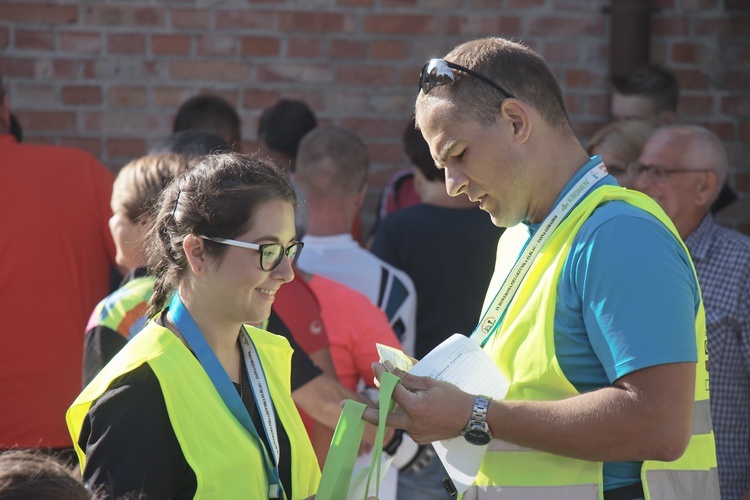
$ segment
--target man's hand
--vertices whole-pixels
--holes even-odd
[[[395,412],[388,415],[386,424],[390,427],[405,429],[416,443],[423,444],[458,436],[470,419],[475,397],[462,391],[452,384],[425,377],[416,376],[395,368],[388,369],[380,363],[373,363],[373,370],[378,381],[384,371],[391,371],[402,380],[394,389],[393,397],[398,405]],[[369,407],[364,414],[364,420],[377,425],[378,419],[378,410]]]

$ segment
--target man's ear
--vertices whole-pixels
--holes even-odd
[[[525,143],[529,138],[532,126],[531,121],[531,115],[527,105],[515,98],[507,98],[501,103],[500,112],[501,118],[505,119],[510,121],[512,127],[513,141],[519,144]]]
[[[355,199],[355,204],[358,209],[363,205],[367,193],[368,187],[368,183],[364,182],[357,195]]]
[[[205,243],[203,239],[195,235],[190,234],[186,237],[182,244],[184,250],[191,270],[196,274],[201,274],[205,272],[207,268],[207,264],[205,250]]]
[[[702,207],[709,207],[716,197],[720,188],[719,183],[719,176],[716,172],[710,171],[709,172],[705,172],[698,176],[695,194],[695,204]]]

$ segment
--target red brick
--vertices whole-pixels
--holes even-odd
[[[680,69],[675,69],[674,73],[680,85],[680,89],[702,89],[700,90],[708,89],[710,81],[708,74],[705,72],[700,70]]]
[[[585,45],[575,41],[562,41],[556,40],[554,41],[545,41],[541,52],[548,64],[567,64],[579,62],[581,56],[585,50]]]
[[[94,54],[99,53],[101,46],[99,33],[89,32],[62,32],[59,34],[60,48],[62,52],[87,53]]]
[[[724,40],[719,40],[719,60],[721,64],[725,66],[746,64],[750,63],[750,45],[744,42]]]
[[[369,107],[370,98],[369,94],[353,92],[337,92],[326,97],[325,109],[334,114],[357,114],[367,111]]]
[[[247,36],[241,38],[241,54],[244,56],[277,56],[280,52],[280,43],[279,38],[263,36]]]
[[[144,155],[146,151],[146,147],[145,140],[132,138],[113,138],[105,140],[105,149],[107,156],[112,157],[136,158]]]
[[[403,163],[403,149],[400,143],[392,144],[375,143],[374,141],[371,141],[366,144],[371,163],[378,163],[383,162],[396,163],[400,164]],[[399,130],[403,130],[400,127]]]
[[[714,113],[714,98],[710,95],[681,95],[679,102],[679,114],[687,116],[696,116],[703,117],[711,115]]]
[[[567,86],[575,88],[576,87],[590,87],[602,84],[604,80],[603,75],[586,69],[578,68],[571,69],[568,69],[565,73],[565,77],[564,81]]]
[[[382,0],[383,7],[390,8],[416,7],[418,4],[417,0]]]
[[[582,115],[585,111],[586,100],[585,96],[578,94],[580,93],[565,92],[563,95],[564,104],[569,115]]]
[[[147,102],[147,89],[144,87],[121,87],[111,87],[108,91],[108,102],[115,107],[128,107],[141,108],[146,106]]]
[[[184,35],[152,35],[151,40],[151,51],[153,55],[190,55],[191,37]]]
[[[750,11],[750,3],[746,0],[724,0],[724,5],[727,11]]]
[[[746,92],[750,84],[750,72],[746,66],[734,67],[726,67],[729,65],[725,65],[718,73],[715,80],[716,81],[715,88],[721,90],[726,90],[740,92]]]
[[[10,38],[9,29],[4,27],[0,27],[0,48],[4,49],[8,47]]]
[[[652,0],[654,9],[665,10],[670,10],[674,9],[675,4],[675,0]]]
[[[210,11],[207,9],[173,9],[171,12],[171,23],[172,27],[183,29],[186,28],[190,29],[199,28],[206,29],[210,27]],[[218,17],[221,13],[216,13]]]
[[[737,191],[746,192],[750,193],[750,172],[738,172],[734,174],[734,189]]]
[[[154,107],[159,108],[178,108],[182,103],[193,95],[195,92],[189,89],[170,87],[156,87],[152,89],[152,98]]]
[[[255,10],[239,9],[237,10],[218,10],[214,12],[216,28],[222,29],[225,28],[238,28],[244,30],[250,30],[254,28],[267,29],[276,25],[275,19],[275,15],[273,11],[263,11]]]
[[[322,57],[323,51],[323,46],[320,38],[312,38],[290,37],[287,44],[287,56],[294,58],[309,58],[309,59]]]
[[[98,3],[84,7],[84,18],[86,23],[91,25],[108,26],[131,26],[136,27],[149,26],[151,27],[164,25],[165,10],[161,9],[146,7],[139,7],[127,5],[111,5]]]
[[[608,122],[605,120],[596,120],[590,121],[584,119],[573,121],[573,127],[576,137],[581,138],[587,140],[592,137],[597,130],[604,126]]]
[[[395,84],[395,74],[393,69],[388,66],[375,66],[352,65],[339,68],[337,81],[346,84],[374,86],[389,86]]]
[[[710,130],[717,135],[720,139],[726,143],[733,141],[735,137],[735,124],[730,122],[721,122],[711,121],[713,122],[699,123],[697,124],[701,125]]]
[[[732,116],[746,118],[750,117],[750,97],[744,96],[729,96],[721,98],[721,111],[726,114]]]
[[[60,141],[60,145],[70,147],[81,149],[88,152],[96,158],[101,158],[101,140],[98,138],[70,137],[63,137]]]
[[[501,35],[510,36],[521,33],[521,23],[519,17],[513,16],[485,15],[487,16],[471,15],[472,16],[454,17],[446,18],[445,27],[446,33],[450,35],[463,35],[478,36]]]
[[[594,117],[608,117],[610,108],[610,97],[608,93],[603,92],[598,94],[588,93],[587,100],[587,107],[588,115]]]
[[[76,105],[99,105],[102,101],[102,94],[101,87],[97,86],[73,85],[68,86],[63,86],[61,90],[61,99],[63,104]]]
[[[701,14],[707,14],[709,10],[720,8],[720,0],[682,0],[682,10],[693,14],[689,11],[697,11]]]
[[[430,34],[438,34],[440,30],[440,20],[436,17],[424,15],[411,15],[405,14],[401,15],[381,14],[383,15],[374,14],[370,15],[366,15],[363,20],[363,31],[366,33],[387,33],[400,35],[407,33],[411,35]]]
[[[72,24],[78,22],[78,5],[72,5],[36,4],[32,7],[25,2],[4,2],[0,3],[0,19],[13,24],[26,23],[30,24],[59,25]]]
[[[651,32],[652,36],[682,36],[687,35],[688,31],[687,26],[687,19],[683,18],[677,18],[655,16],[651,18]]]
[[[199,35],[196,40],[196,52],[198,56],[232,56],[238,54],[237,38],[233,36],[211,35]]]
[[[374,138],[393,137],[395,133],[399,137],[405,124],[405,120],[363,119],[345,119],[341,121],[341,126],[362,138]]]
[[[54,33],[50,31],[32,30],[26,30],[16,29],[14,37],[14,44],[17,49],[22,50],[51,51],[55,50],[55,37]]]
[[[107,52],[111,54],[145,54],[146,44],[145,36],[140,34],[132,34],[119,33],[107,35]]]
[[[431,9],[457,9],[461,4],[461,0],[423,0],[421,3],[421,7],[422,11],[427,11]]]
[[[741,142],[750,143],[750,122],[744,121],[739,124],[738,138]]]
[[[25,129],[23,132],[23,139],[24,143],[42,145],[47,145],[56,146],[60,145],[57,139],[58,135],[56,134],[52,136],[46,135],[37,135],[32,132]]]
[[[374,0],[337,0],[336,4],[340,6],[353,7],[372,7],[374,4]]]
[[[203,60],[205,61],[174,61],[169,64],[169,70],[170,78],[174,79],[220,81],[228,81],[243,82],[247,80],[249,75],[249,68],[247,63],[237,62],[230,62]]]
[[[24,58],[0,57],[0,68],[2,68],[2,75],[5,77],[22,77],[31,78],[35,76],[35,60]]]
[[[282,64],[259,65],[256,68],[256,76],[255,81],[261,83],[297,82],[304,81],[307,85],[320,84],[330,84],[335,81],[334,72],[330,66],[326,65],[304,64],[294,64],[290,63]]]
[[[370,49],[371,57],[376,60],[405,60],[408,56],[409,46],[404,42],[392,40],[378,40],[371,42]]]
[[[538,7],[545,4],[545,0],[508,0],[508,4],[507,7],[511,9],[529,9]],[[495,5],[496,7],[496,0],[483,0],[491,4],[490,6]]]
[[[364,59],[367,54],[367,43],[361,40],[345,39],[336,39],[330,41],[328,55],[334,59]]]
[[[528,31],[530,35],[539,36],[562,35],[574,36],[579,37],[583,34],[588,37],[595,37],[604,35],[604,21],[602,16],[591,16],[590,14],[583,16],[541,16],[535,17],[529,16],[528,21]]]
[[[243,94],[243,108],[248,109],[264,109],[271,106],[280,99],[281,95],[278,91],[274,91],[255,89],[250,90],[245,90]]]
[[[70,132],[76,130],[76,113],[71,111],[43,111],[21,110],[17,110],[13,112],[17,115],[18,119],[23,125],[24,130],[40,132],[42,131],[61,132]]]
[[[351,32],[353,29],[353,21],[343,14],[334,12],[296,11],[278,12],[278,29],[284,32],[312,32],[317,34],[323,33]]]
[[[685,43],[675,43],[672,47],[672,61],[676,63],[701,64],[708,64],[715,60],[715,55],[709,46],[704,45],[706,44],[683,42]]]

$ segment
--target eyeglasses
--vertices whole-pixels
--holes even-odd
[[[259,251],[260,257],[260,265],[263,270],[269,272],[273,270],[279,266],[285,254],[293,265],[296,261],[305,243],[298,241],[293,241],[286,249],[282,243],[260,244],[261,245],[236,240],[221,238],[213,238],[201,235],[199,236],[203,239],[226,245]]]
[[[455,76],[453,70],[461,71],[482,80],[490,85],[500,92],[508,98],[515,97],[499,85],[483,75],[470,69],[464,67],[441,59],[432,59],[423,67],[420,73],[419,89],[426,95],[432,90],[437,87],[445,85],[452,85],[455,81]]]
[[[669,175],[675,174],[709,172],[711,169],[668,169],[660,166],[652,165],[643,165],[635,162],[627,165],[627,172],[630,177],[634,179],[639,177],[641,173],[645,171],[649,179],[654,182],[663,182],[667,179]]]

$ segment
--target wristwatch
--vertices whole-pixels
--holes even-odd
[[[475,400],[472,415],[462,433],[467,442],[479,446],[488,445],[493,438],[486,420],[487,412],[489,405],[490,398],[482,395],[478,395]]]

